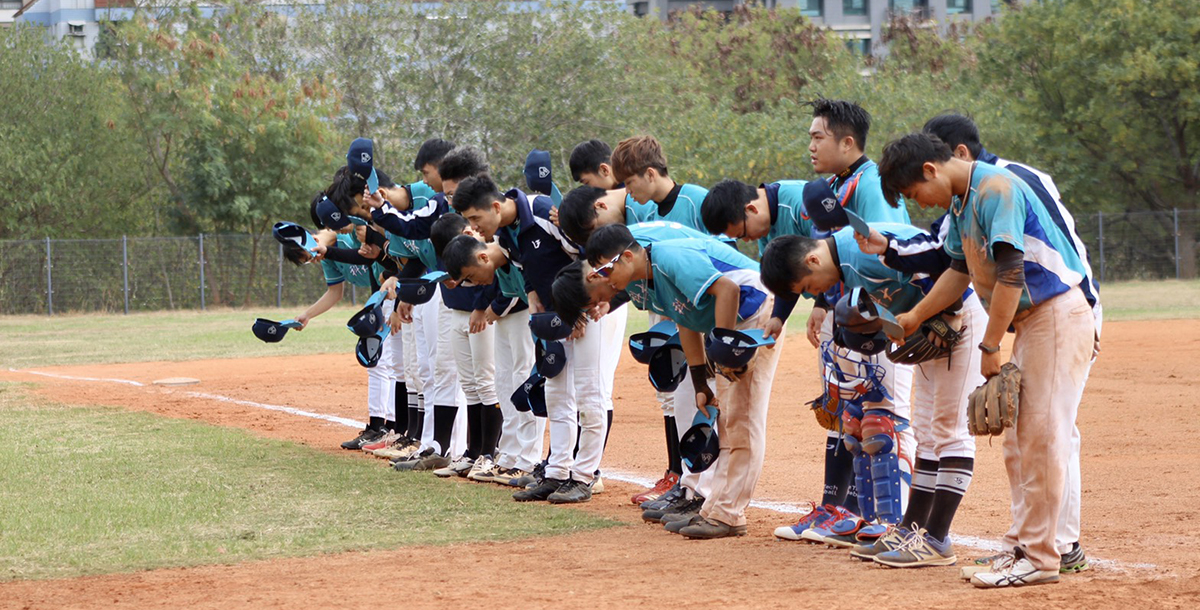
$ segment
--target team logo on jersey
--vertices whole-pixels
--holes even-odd
[[[372,159],[370,153],[362,152],[360,158],[362,164],[370,163]]]
[[[540,248],[541,242],[540,238],[532,242],[534,248],[536,249]]]
[[[820,202],[822,206],[827,213],[832,212],[837,205],[837,200],[831,197],[827,197]]]
[[[896,288],[891,289],[885,288],[881,288],[877,300],[881,303],[889,303],[893,300],[900,289]]]
[[[544,179],[550,176],[550,168],[547,166],[542,166],[538,168],[538,177]]]

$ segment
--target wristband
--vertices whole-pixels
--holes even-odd
[[[711,377],[711,373],[707,364],[689,366],[689,370],[694,389],[699,393],[710,393],[711,391],[708,385],[707,380]]]
[[[982,342],[979,342],[978,349],[987,354],[994,354],[999,352],[1000,348],[998,345],[994,347],[990,347],[986,345]]]

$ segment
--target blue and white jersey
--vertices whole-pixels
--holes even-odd
[[[834,176],[831,185],[843,206],[868,222],[879,222],[905,224],[910,224],[910,218],[903,200],[897,209],[889,205],[883,195],[880,177],[876,163],[868,159],[845,178]]]
[[[707,234],[701,215],[701,206],[708,193],[708,189],[694,184],[683,184],[678,186],[678,192],[673,201],[668,201],[661,203],[651,201],[644,204],[638,204],[631,199],[627,197],[627,221],[630,216],[630,207],[634,208],[632,213],[640,223],[659,220],[676,222],[702,233]]]
[[[758,263],[709,235],[696,238],[670,239],[651,244],[649,250],[652,279],[631,283],[627,291],[644,295],[642,299],[630,299],[636,307],[656,312],[693,331],[707,333],[715,327],[716,300],[706,292],[712,284],[722,277],[730,279],[740,286],[738,321],[744,320],[755,315],[769,296],[761,283]]]
[[[410,208],[406,211],[400,211],[387,202],[379,208],[372,211],[372,220],[391,234],[410,240],[420,240],[429,239],[432,225],[442,214],[450,212],[449,206],[443,197],[433,205],[429,205],[431,200],[435,199],[437,193],[423,181],[404,186],[410,197]]]
[[[977,160],[1006,169],[1026,182],[1041,202],[1055,225],[1069,239],[1084,269],[1084,279],[1079,285],[1088,301],[1099,315],[1099,288],[1090,264],[1090,258],[1085,245],[1079,237],[1073,217],[1062,202],[1060,193],[1050,176],[1030,166],[1003,159],[983,150]]]
[[[495,237],[500,246],[509,253],[510,262],[515,263],[523,274],[526,292],[536,292],[540,301],[548,310],[552,308],[552,288],[553,280],[558,271],[577,258],[579,254],[577,246],[566,237],[550,219],[550,210],[555,206],[549,196],[537,195],[530,197],[518,189],[512,189],[503,196],[516,202],[517,218],[510,226],[500,228]]]
[[[973,284],[986,308],[989,304],[997,281],[993,247],[998,243],[1008,243],[1023,254],[1025,281],[1018,312],[1024,311],[1067,291],[1083,282],[1087,269],[1067,235],[1056,225],[1046,207],[1027,183],[1008,170],[977,161],[972,166],[969,190],[964,201],[956,198],[952,203],[945,249],[951,257],[966,261]]]
[[[659,242],[676,239],[691,238],[705,238],[711,236],[687,227],[679,223],[663,221],[652,221],[628,226],[632,235],[641,247],[645,248]],[[635,307],[647,311],[650,307],[645,282],[635,282],[626,287],[626,292]]]
[[[846,292],[860,286],[877,302],[895,314],[907,312],[919,302],[932,286],[932,281],[927,274],[911,274],[888,267],[876,256],[863,253],[858,247],[852,227],[846,227],[833,234],[835,253]],[[871,226],[879,231],[905,238],[913,237],[924,232],[914,226],[890,223],[875,223]]]
[[[784,235],[798,235],[809,237],[814,236],[814,228],[811,221],[804,216],[803,190],[808,181],[802,180],[783,180],[759,186],[765,190],[770,214],[771,228],[767,236],[759,240],[760,256],[771,240]]]

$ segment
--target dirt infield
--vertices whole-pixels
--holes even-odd
[[[1111,322],[1105,326],[1104,351],[1092,374],[1078,420],[1083,434],[1083,543],[1098,565],[1092,572],[1064,577],[1060,584],[1006,592],[980,592],[956,579],[956,567],[901,571],[860,564],[842,552],[774,540],[770,531],[796,516],[759,508],[750,510],[750,536],[738,540],[688,541],[642,523],[627,498],[638,487],[609,479],[607,492],[580,508],[628,522],[627,527],[531,541],[415,548],[49,581],[0,583],[0,608],[185,607],[194,608],[359,607],[381,604],[420,608],[457,608],[487,600],[487,606],[624,608],[633,603],[669,599],[686,590],[685,603],[702,607],[949,607],[991,601],[1015,608],[1140,606],[1181,607],[1200,601],[1200,553],[1192,544],[1200,530],[1200,453],[1188,449],[1200,435],[1200,422],[1188,416],[1200,367],[1200,321]],[[263,408],[269,405],[358,420],[365,418],[363,373],[349,354],[278,358],[35,368],[54,377],[21,372],[0,372],[0,380],[38,382],[37,391],[65,403],[111,405],[242,428],[267,437],[287,439],[333,450],[354,431],[343,423]],[[800,405],[818,392],[814,351],[797,335],[788,340],[773,395],[766,466],[756,498],[795,505],[820,495],[823,434]],[[641,366],[625,356],[618,375],[616,416],[604,469],[616,478],[657,478],[664,466],[661,417]],[[960,560],[985,554],[1007,526],[1007,490],[999,442],[980,446],[975,478],[955,524]],[[173,376],[199,377],[199,385],[171,388],[150,385],[153,380]],[[390,477],[403,476],[380,467],[381,485]]]

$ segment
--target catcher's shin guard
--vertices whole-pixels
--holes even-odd
[[[862,451],[860,442],[852,436],[845,436],[842,441],[854,456],[852,464],[855,477],[855,486],[859,513],[862,518],[872,522],[877,518],[871,476],[871,456]]]
[[[879,410],[868,410],[862,419],[862,455],[870,455],[870,471],[876,517],[882,523],[898,523],[902,520],[907,501],[912,475],[911,458],[902,451],[900,433],[909,428],[908,421],[887,411]]]

